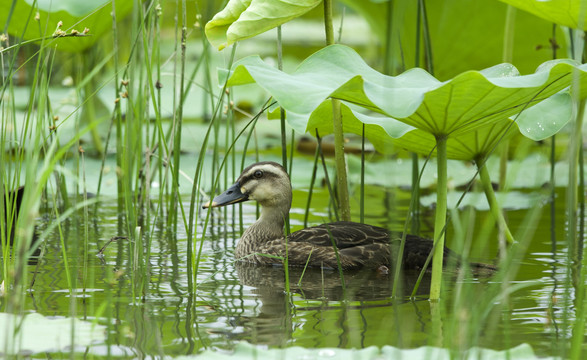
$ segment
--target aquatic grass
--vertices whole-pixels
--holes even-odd
[[[35,72],[35,78],[33,84],[38,84],[38,87],[33,86],[29,99],[29,107],[26,115],[26,119],[36,118],[36,127],[32,127],[32,121],[25,121],[21,129],[21,137],[19,141],[21,154],[17,157],[23,161],[15,163],[17,167],[15,173],[21,173],[20,167],[24,166],[25,182],[22,201],[18,218],[15,229],[15,244],[13,248],[13,256],[9,256],[9,246],[4,247],[3,266],[3,275],[5,286],[15,285],[15,289],[23,290],[26,282],[26,275],[23,271],[26,261],[32,253],[31,247],[33,227],[29,225],[34,223],[40,197],[50,178],[55,172],[56,166],[66,155],[79,138],[96,126],[95,122],[81,130],[66,144],[62,146],[56,139],[47,144],[44,132],[52,126],[53,119],[49,118],[48,104],[47,100],[48,84],[53,56],[53,52],[48,52],[46,56],[39,55]],[[9,311],[22,311],[15,297],[15,301],[7,305]],[[43,158],[41,169],[37,169],[37,164],[41,163],[41,158]]]
[[[418,202],[420,197],[413,194],[419,194],[420,182],[427,164],[432,155],[432,150],[429,155],[426,157],[421,169],[418,169],[418,175],[414,182],[414,174],[412,174],[412,185],[410,203],[407,211],[397,256],[395,267],[393,270],[393,284],[391,298],[394,299],[398,298],[399,294],[399,285],[402,278],[402,265],[408,226],[413,223],[412,217],[414,213],[413,209],[419,206]],[[429,256],[417,281],[410,297],[414,299],[425,270],[427,267],[431,257]],[[390,240],[390,246],[392,246],[391,239]]]
[[[309,185],[308,186],[308,195],[306,203],[304,214],[304,221],[303,223],[304,227],[308,227],[308,218],[309,218],[311,202],[318,168],[318,162],[320,155],[321,147],[318,141],[317,144],[314,156],[314,160],[312,169],[312,173]]]
[[[27,281],[27,274],[25,270],[28,250],[32,241],[33,234],[30,224],[34,224],[34,214],[39,205],[38,200],[43,185],[42,181],[35,183],[37,169],[34,168],[40,159],[43,140],[44,127],[38,124],[45,124],[47,104],[47,85],[54,54],[50,51],[45,52],[40,52],[37,56],[32,88],[29,97],[28,110],[25,121],[20,129],[20,139],[15,135],[15,144],[21,145],[16,148],[16,156],[17,164],[14,170],[13,187],[20,183],[19,175],[24,171],[25,177],[25,185],[22,192],[22,200],[18,204],[15,196],[12,200],[13,207],[8,206],[7,212],[10,217],[10,221],[0,220],[6,224],[4,229],[7,235],[3,245],[3,283],[5,288],[9,289],[13,286],[16,291],[17,295],[9,299],[6,305],[6,310],[15,313],[23,313],[24,291]],[[14,238],[12,253],[8,244],[10,236]],[[10,108],[10,103],[5,111],[15,114],[14,107]],[[8,188],[4,185],[4,195],[14,190]],[[11,183],[9,179],[3,179],[5,184]],[[32,126],[33,120],[37,120],[37,126]],[[47,152],[55,151],[54,145]],[[7,145],[3,141],[2,146]],[[16,126],[13,131],[17,130]]]
[[[183,119],[183,109],[185,101],[184,92],[185,85],[187,36],[186,0],[181,0],[181,7],[182,11],[178,16],[181,20],[181,28],[175,30],[181,33],[179,41],[180,47],[180,56],[179,60],[180,66],[179,76],[180,80],[179,85],[179,99],[174,101],[178,101],[174,114],[173,125],[174,129],[173,138],[173,164],[172,171],[171,204],[171,217],[169,218],[172,226],[175,231],[177,230],[177,207],[179,202],[178,185],[180,160],[182,127]],[[177,47],[178,42],[175,43]],[[177,59],[176,64],[177,67]]]
[[[334,251],[337,264],[337,268],[339,275],[342,289],[343,293],[343,303],[345,303],[347,299],[347,295],[346,286],[344,275],[339,253],[339,250],[337,246],[333,236],[328,226],[326,226],[326,229],[329,235],[330,240]]]

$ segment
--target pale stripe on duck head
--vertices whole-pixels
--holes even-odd
[[[285,170],[280,164],[274,162],[266,161],[253,164],[244,169],[237,181],[243,194],[247,194],[249,199],[257,200],[263,207],[273,208],[277,207],[287,214],[291,206],[292,197],[291,192],[291,183],[288,175]],[[287,209],[284,208],[287,204]]]

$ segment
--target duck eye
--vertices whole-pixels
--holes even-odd
[[[255,171],[253,175],[254,175],[255,178],[261,178],[263,175],[263,171],[259,170],[258,170],[256,171]]]

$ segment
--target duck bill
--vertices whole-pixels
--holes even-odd
[[[237,203],[245,201],[249,199],[248,194],[243,194],[240,189],[240,184],[237,182],[231,186],[224,192],[217,196],[212,200],[203,205],[203,208],[218,207]]]

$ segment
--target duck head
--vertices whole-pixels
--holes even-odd
[[[291,182],[287,173],[283,167],[278,163],[266,161],[253,164],[245,168],[235,183],[222,193],[202,206],[205,208],[212,207],[219,207],[237,203],[249,200],[256,200],[259,204],[265,208],[277,208],[283,211],[287,208],[288,213],[291,206],[292,194]]]

